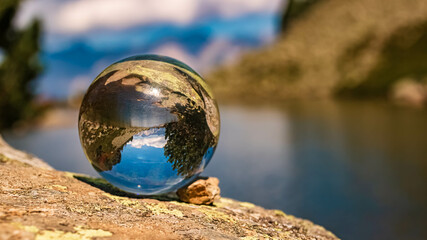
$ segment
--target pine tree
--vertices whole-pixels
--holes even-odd
[[[20,6],[21,0],[1,0],[0,5],[0,49],[2,57],[0,61],[0,129],[2,129],[10,127],[19,120],[23,120],[31,118],[35,114],[36,110],[33,103],[34,95],[33,91],[34,87],[34,81],[42,69],[39,57],[40,44],[39,40],[41,28],[41,24],[39,20],[34,20],[26,27],[20,30],[12,23]]]

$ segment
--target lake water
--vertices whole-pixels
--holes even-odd
[[[203,175],[219,177],[222,196],[234,198],[243,201],[249,201],[267,208],[280,209],[289,214],[308,219],[327,228],[343,239],[427,239],[427,111],[393,106],[383,103],[361,102],[315,102],[296,102],[274,107],[258,106],[254,107],[232,106],[221,106],[221,135],[218,148],[210,164]],[[56,169],[84,173],[97,176],[83,154],[78,137],[77,128],[75,126],[67,129],[36,130],[23,134],[6,133],[4,137],[14,147],[28,151],[44,159]]]

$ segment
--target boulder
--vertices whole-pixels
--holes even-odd
[[[220,189],[218,185],[219,183],[219,179],[214,177],[210,177],[206,178],[200,177],[195,181],[188,185],[178,190],[177,194],[181,201],[194,204],[204,204],[208,205],[213,203],[215,199],[216,200],[220,198]]]

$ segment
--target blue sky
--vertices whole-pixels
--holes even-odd
[[[179,59],[203,74],[220,64],[225,64],[233,61],[245,51],[265,45],[273,41],[276,35],[279,14],[285,3],[281,0],[137,0],[28,0],[23,6],[15,23],[19,26],[24,26],[34,17],[42,18],[44,25],[42,58],[45,65],[45,73],[40,77],[36,92],[48,98],[64,98],[84,91],[90,83],[105,67],[118,60],[135,54],[153,53],[165,55]]]

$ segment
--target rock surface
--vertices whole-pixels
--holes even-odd
[[[27,159],[24,153],[12,155],[3,152],[15,151],[0,141],[0,148],[2,152],[0,159],[0,189],[0,239],[99,239],[103,238],[120,239],[338,239],[335,235],[321,227],[306,220],[293,217],[278,210],[267,210],[249,203],[241,202],[225,198],[218,199],[211,206],[197,205],[180,202],[169,196],[160,196],[156,199],[149,199],[126,194],[116,189],[103,180],[81,175],[53,170],[45,164],[40,164],[40,160],[33,157]]]
[[[207,178],[200,178],[195,181],[189,185],[182,188],[177,191],[178,196],[181,201],[194,204],[204,204],[208,205],[213,203],[215,199],[216,200],[220,199],[220,189],[218,185],[219,183],[219,179],[214,177]]]

